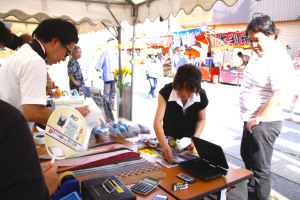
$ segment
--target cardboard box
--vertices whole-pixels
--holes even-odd
[[[54,110],[62,106],[70,106],[74,108],[83,106],[84,100],[85,102],[84,96],[62,96],[59,98],[52,98],[51,101],[52,109]]]

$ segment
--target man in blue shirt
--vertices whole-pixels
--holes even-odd
[[[103,74],[104,88],[103,95],[105,99],[109,102],[110,102],[110,106],[115,112],[114,105],[116,90],[116,86],[117,80],[114,74],[116,69],[120,68],[119,67],[118,59],[118,55],[115,50],[116,44],[116,40],[110,37],[107,41],[107,50],[105,51],[101,54],[97,64],[95,67],[96,70],[102,72]]]
[[[179,49],[179,55],[178,53],[174,55],[173,59],[172,60],[172,64],[171,64],[174,75],[176,74],[176,72],[180,66],[187,64],[188,64],[188,57],[184,54],[185,52],[185,48],[184,46],[180,46]]]

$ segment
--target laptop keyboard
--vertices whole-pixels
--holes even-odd
[[[194,170],[195,174],[201,174],[206,177],[208,176],[208,177],[219,172],[221,173],[225,170],[223,170],[220,168],[215,168],[204,161],[199,159],[196,159],[188,161],[185,163],[185,167],[187,167],[192,173]],[[214,178],[216,177],[212,177],[210,178]]]

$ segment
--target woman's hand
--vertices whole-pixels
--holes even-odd
[[[193,153],[197,152],[196,151],[195,145],[194,144],[191,138],[191,143],[188,148],[188,150],[192,150]]]
[[[161,155],[165,158],[166,158],[169,163],[172,164],[173,162],[173,154],[171,149],[169,145],[163,145],[165,146],[161,146]]]

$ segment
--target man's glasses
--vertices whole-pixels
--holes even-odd
[[[65,57],[69,57],[67,56],[71,55],[71,51],[69,51],[69,49],[63,44],[62,43],[63,46],[67,51],[65,55]]]

